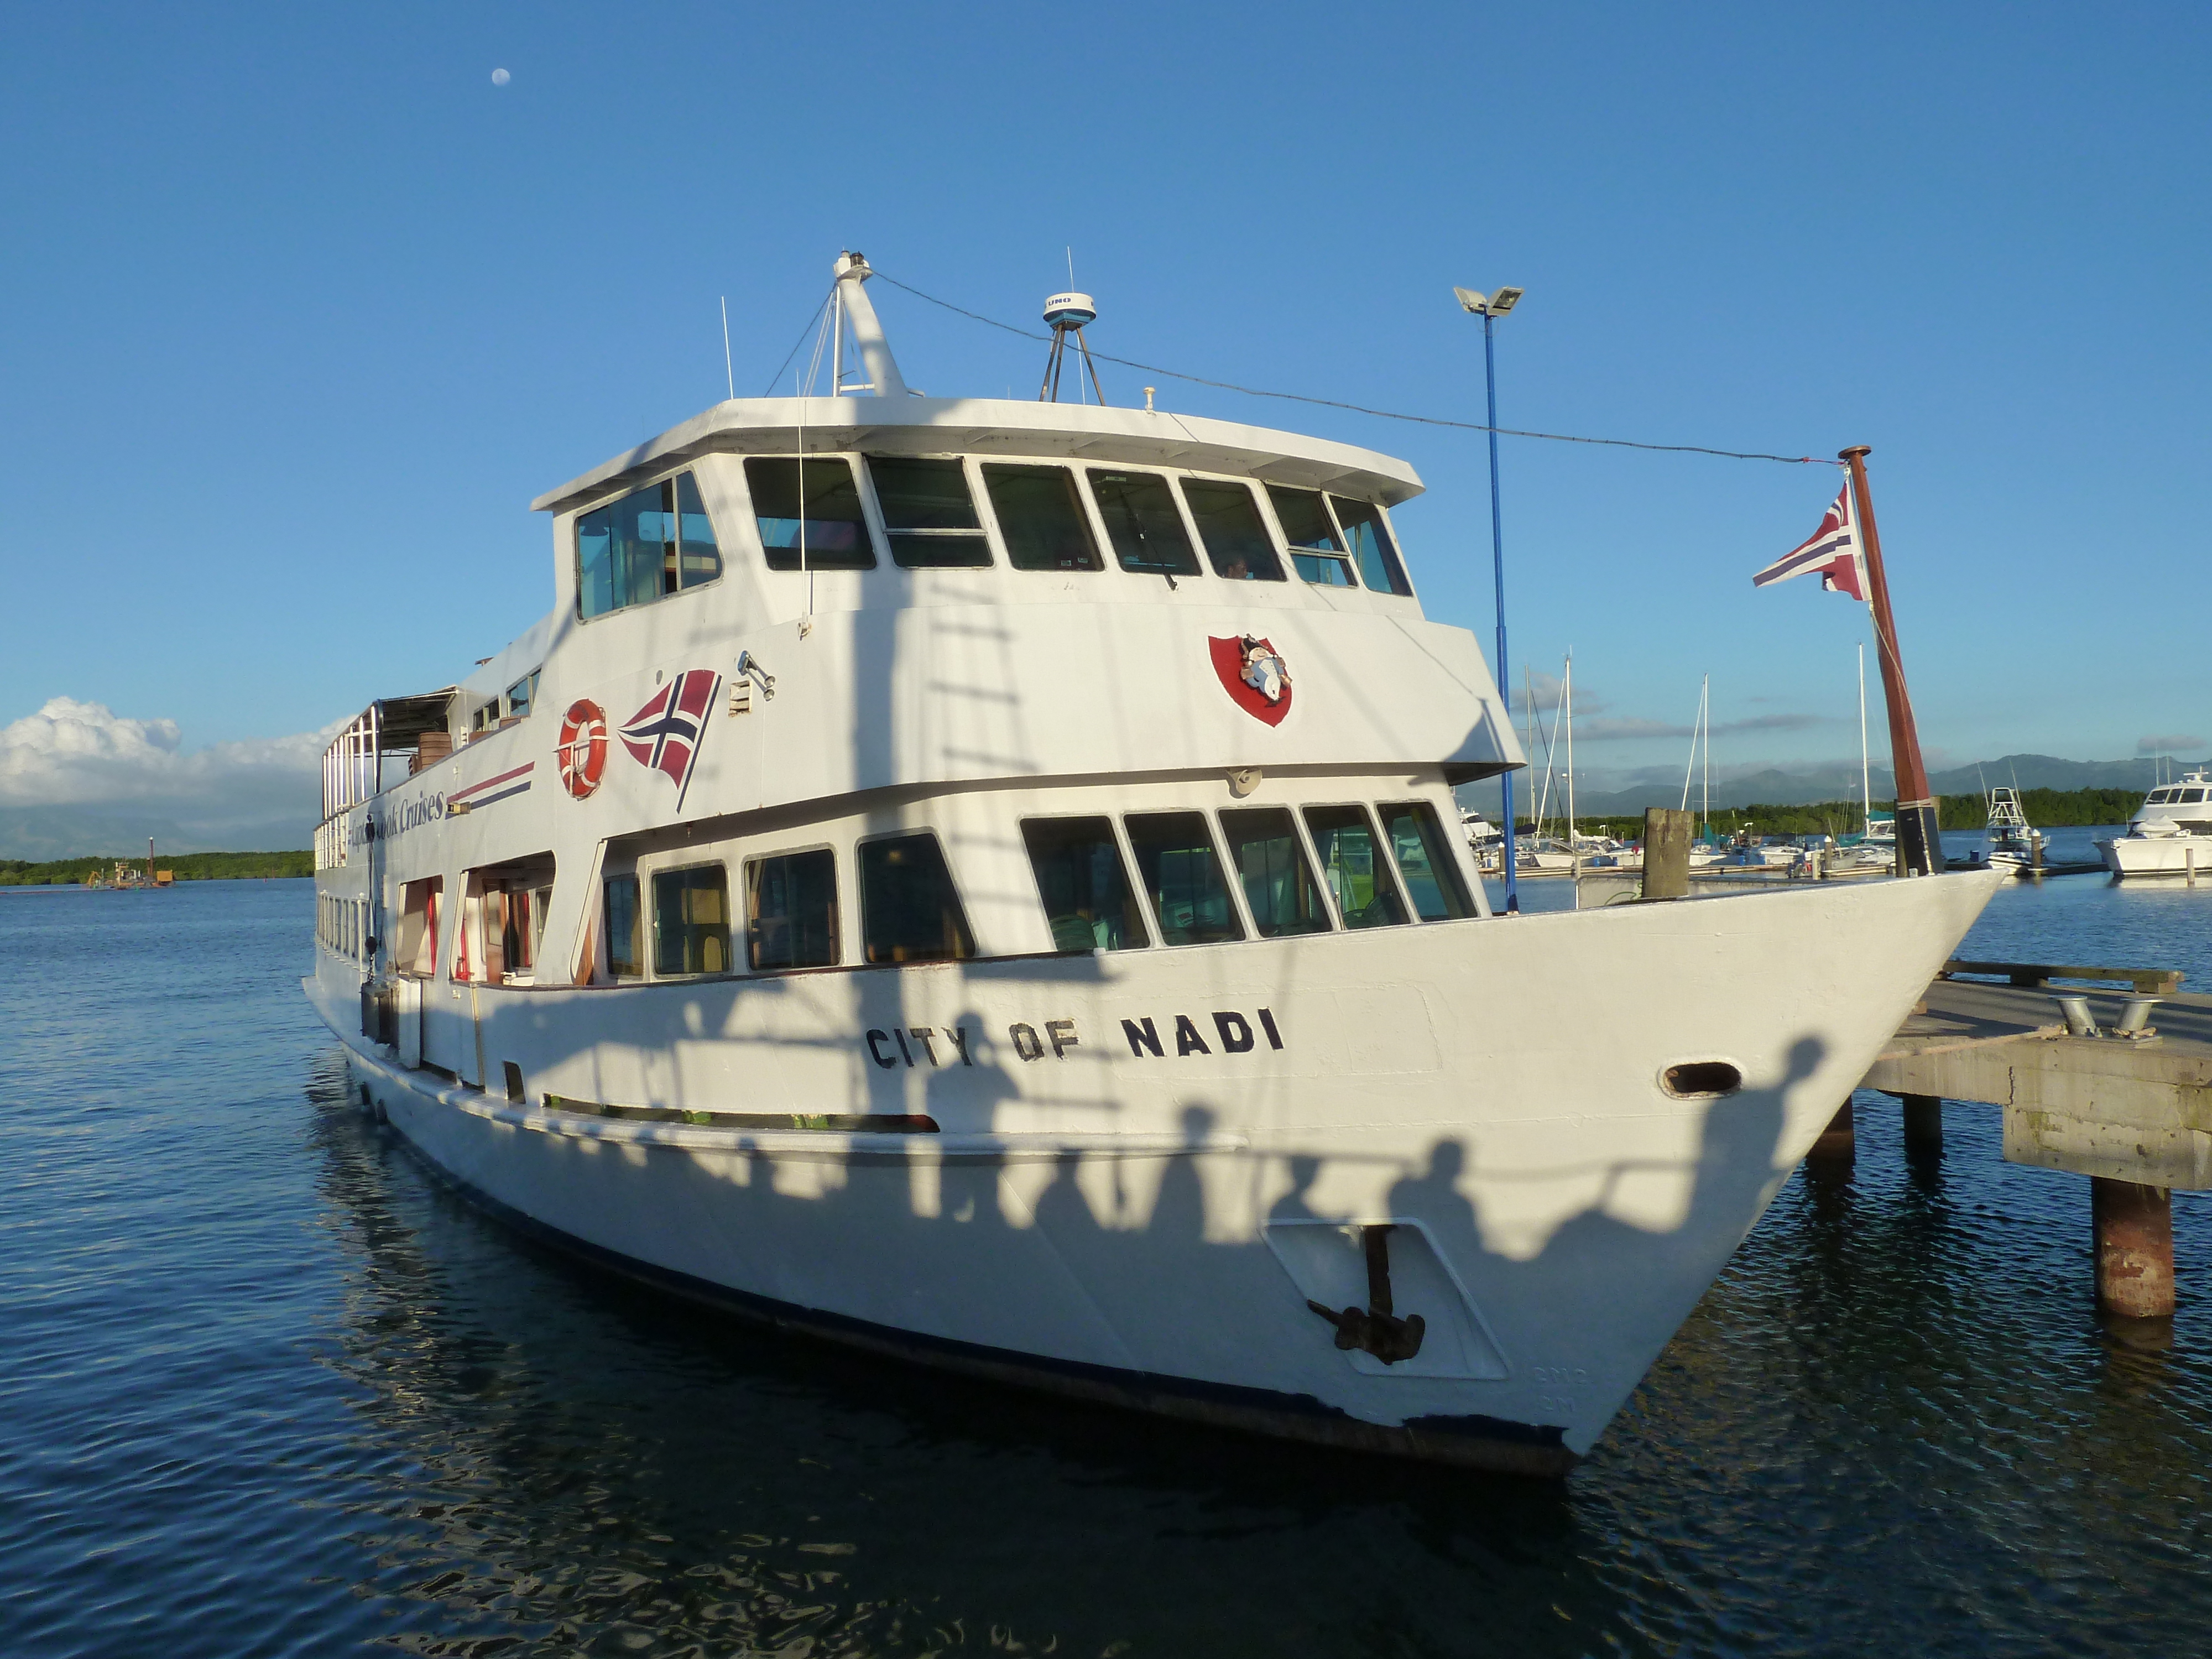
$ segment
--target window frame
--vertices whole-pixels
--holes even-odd
[[[972,572],[1000,568],[1002,550],[994,521],[985,510],[983,485],[975,457],[964,453],[939,452],[908,453],[888,452],[877,454],[854,451],[865,480],[863,510],[871,514],[871,532],[878,537],[888,556],[887,568],[896,570]],[[873,466],[876,460],[937,462],[951,461],[959,467],[978,523],[975,531],[892,531],[875,483]],[[983,563],[958,565],[908,565],[900,560],[890,539],[895,533],[954,538],[978,538],[987,556]]]
[[[1252,477],[1185,470],[1174,476],[1175,494],[1194,535],[1194,543],[1207,574],[1219,580],[1286,584],[1304,578],[1289,562],[1287,544],[1274,515],[1260,504],[1267,491],[1261,481]],[[1193,483],[1203,486],[1242,488],[1254,505],[1261,534],[1267,540],[1276,565],[1273,574],[1231,578],[1216,568],[1216,560],[1186,493]]]
[[[1346,551],[1344,555],[1360,588],[1389,598],[1416,599],[1400,539],[1384,503],[1348,495],[1341,496],[1325,489],[1320,493]],[[1388,546],[1377,549],[1385,573],[1405,583],[1405,592],[1400,592],[1395,585],[1379,587],[1366,580],[1358,566],[1358,555],[1351,547],[1352,539],[1341,514],[1335,505],[1340,499],[1371,507],[1388,539]]]
[[[1066,956],[1099,955],[1156,948],[1161,943],[1154,933],[1159,924],[1139,879],[1121,814],[1102,805],[1102,811],[1042,812],[1018,817],[1016,827],[1022,842],[1024,857],[1030,868],[1048,939],[1051,938],[1051,912],[1024,827],[1033,822],[1058,822],[1104,819],[1120,864],[1122,880],[1133,902],[1140,936],[1135,942],[1118,946],[1097,946],[1065,951],[1054,943],[1049,954]]]
[[[1165,805],[1155,807],[1131,808],[1126,805],[1114,814],[1117,834],[1129,859],[1129,871],[1136,878],[1135,889],[1150,928],[1155,930],[1155,945],[1161,949],[1194,949],[1261,942],[1261,938],[1245,904],[1241,878],[1232,861],[1225,855],[1224,833],[1212,811],[1195,805]],[[1198,817],[1204,824],[1230,900],[1231,913],[1239,930],[1235,937],[1224,939],[1174,942],[1166,939],[1167,927],[1148,885],[1127,823],[1129,817],[1179,815],[1186,812]]]
[[[574,617],[580,624],[588,625],[714,586],[727,578],[731,560],[724,538],[724,526],[719,522],[697,478],[697,464],[695,460],[603,496],[574,510],[569,530],[571,572],[574,590]],[[690,585],[682,584],[683,562],[680,524],[678,557],[678,586],[675,592],[662,592],[651,599],[614,606],[593,615],[584,615],[584,586],[580,534],[581,521],[589,514],[619,502],[628,496],[667,483],[684,473],[690,473],[699,493],[701,507],[714,533],[720,568],[715,575]],[[493,701],[504,708],[503,692]],[[542,664],[531,673],[542,673]]]
[[[1291,574],[1308,587],[1353,592],[1365,591],[1358,573],[1355,558],[1346,544],[1343,529],[1328,501],[1328,492],[1318,487],[1255,479],[1269,523],[1277,538]],[[1278,490],[1312,494],[1321,503],[1323,515],[1339,545],[1339,550],[1330,553],[1305,549],[1291,542],[1276,506],[1275,494]],[[1299,556],[1334,559],[1347,579],[1343,584],[1315,581],[1295,563]]]
[[[1305,804],[1285,801],[1253,803],[1247,801],[1232,807],[1217,808],[1210,814],[1224,854],[1224,862],[1239,909],[1243,911],[1248,939],[1255,942],[1308,937],[1346,930],[1337,911],[1324,870],[1304,818]],[[1280,810],[1290,815],[1295,841],[1305,862],[1305,875],[1317,890],[1325,927],[1304,933],[1265,933],[1259,928],[1243,888],[1243,877],[1233,857],[1230,830],[1220,820],[1224,813]]]
[[[1358,933],[1398,926],[1413,927],[1422,921],[1400,881],[1395,853],[1384,844],[1384,835],[1375,803],[1368,800],[1304,800],[1294,809],[1300,825],[1314,849],[1316,874],[1343,931]],[[1401,915],[1397,921],[1354,926],[1345,915],[1344,908],[1329,881],[1327,862],[1318,857],[1318,842],[1307,818],[1310,812],[1330,810],[1358,810],[1375,841],[1376,866],[1397,898]]]
[[[848,915],[857,900],[857,891],[848,902],[847,889],[848,877],[857,882],[857,852],[848,859],[837,844],[822,839],[799,845],[781,846],[734,854],[740,872],[739,906],[742,909],[744,948],[738,954],[743,974],[763,976],[817,972],[853,967],[848,930]],[[834,958],[830,963],[784,967],[756,967],[752,962],[752,867],[773,859],[794,857],[816,853],[830,854],[834,912],[831,929]]]
[[[1378,799],[1370,805],[1378,829],[1388,848],[1411,922],[1419,926],[1483,920],[1486,915],[1479,896],[1480,871],[1474,872],[1474,884],[1469,884],[1470,872],[1459,862],[1467,844],[1464,831],[1459,831],[1455,812],[1449,821],[1433,801],[1413,796],[1388,800]],[[1465,915],[1430,918],[1419,913],[1389,829],[1387,812],[1391,809],[1425,809],[1434,822],[1446,862],[1461,890],[1459,896],[1467,907]]]
[[[731,977],[735,972],[736,952],[731,948],[733,934],[728,863],[726,858],[702,857],[679,863],[655,863],[640,867],[636,873],[641,879],[645,939],[644,978],[654,982],[682,982]],[[721,872],[724,915],[722,925],[726,966],[720,969],[665,972],[660,970],[660,927],[658,896],[654,884],[662,878],[706,869],[717,869]]]
[[[1118,574],[1145,579],[1165,578],[1175,582],[1209,579],[1208,557],[1176,481],[1183,470],[1140,465],[1123,465],[1087,461],[1073,463],[1097,532],[1102,533],[1101,557],[1110,557]],[[1106,521],[1092,482],[1093,471],[1126,476],[1145,475],[1155,477],[1162,483],[1183,533],[1194,568],[1188,572],[1154,568],[1134,568],[1127,564]]]
[[[860,836],[852,842],[852,877],[854,886],[857,949],[852,966],[861,969],[900,968],[979,960],[986,956],[969,917],[964,889],[949,852],[946,835],[933,824],[900,827]],[[925,837],[933,842],[959,911],[959,919],[969,948],[966,954],[876,961],[869,959],[866,868],[862,850],[872,845]]]
[[[864,454],[858,451],[837,450],[799,453],[763,452],[738,456],[738,471],[744,478],[749,532],[761,556],[761,568],[768,577],[822,575],[863,576],[887,567],[902,569],[890,558],[884,524]],[[793,563],[787,568],[772,562],[770,547],[761,532],[761,517],[755,497],[750,464],[757,461],[842,463],[853,481],[860,509],[862,527],[867,537],[867,563],[828,565]]]
[[[641,984],[649,982],[650,940],[646,921],[646,893],[645,872],[635,866],[630,869],[600,872],[598,916],[599,939],[598,956],[609,981],[617,984]],[[632,972],[623,973],[617,968],[612,945],[614,932],[607,902],[609,890],[617,882],[629,882],[633,890],[638,952]]]
[[[1012,455],[972,456],[979,496],[996,552],[1004,557],[1006,568],[1025,577],[1100,575],[1117,568],[1095,504],[1082,480],[1083,465],[1071,458]],[[1016,562],[989,484],[988,467],[994,466],[1031,469],[1055,469],[1067,480],[1078,515],[1089,538],[1091,553],[1097,562],[1090,567],[1030,568]]]

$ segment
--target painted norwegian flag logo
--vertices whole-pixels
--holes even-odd
[[[668,775],[682,796],[697,753],[702,733],[712,709],[721,677],[712,670],[693,670],[678,672],[658,690],[650,701],[618,729],[623,744],[638,763]]]

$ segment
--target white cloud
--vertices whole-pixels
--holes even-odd
[[[2147,735],[2140,738],[2136,749],[2139,755],[2186,754],[2208,747],[2208,740],[2203,736],[2177,733]]]
[[[218,744],[188,754],[182,751],[180,726],[173,720],[120,717],[103,704],[63,696],[0,729],[0,809],[87,808],[157,816],[221,843],[226,836],[251,835],[261,844],[304,845],[319,811],[319,757],[343,721],[318,732]]]

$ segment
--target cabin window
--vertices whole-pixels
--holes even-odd
[[[638,978],[643,975],[642,912],[639,879],[634,873],[606,878],[603,889],[603,908],[606,942],[607,970],[615,979]]]
[[[1407,921],[1406,909],[1377,847],[1370,819],[1363,806],[1307,807],[1304,815],[1322,866],[1323,876],[1348,929],[1400,924]]]
[[[840,930],[834,854],[826,848],[753,860],[745,866],[748,961],[755,970],[832,966],[840,960]]]
[[[875,556],[852,466],[843,457],[806,459],[757,457],[746,459],[745,470],[763,551],[769,568],[781,571],[865,569],[875,567]]]
[[[518,718],[526,717],[531,713],[542,670],[533,670],[531,673],[508,687],[505,696],[505,706],[507,715]]]
[[[1290,811],[1283,807],[1223,811],[1221,823],[1255,929],[1266,938],[1328,931],[1331,925]]]
[[[1385,804],[1380,810],[1383,829],[1414,913],[1425,921],[1465,918],[1475,914],[1457,865],[1440,828],[1437,813],[1427,803]]]
[[[2172,798],[2175,804],[2195,804],[2203,802],[2207,798],[2207,791],[2203,788],[2188,788],[2173,791]]]
[[[902,568],[985,568],[994,562],[962,462],[953,459],[871,457],[868,463],[893,560]]]
[[[1202,573],[1168,480],[1158,473],[1091,471],[1088,477],[1119,562],[1126,571],[1168,575],[1197,575]]]
[[[588,618],[659,599],[719,577],[722,567],[715,537],[692,474],[687,471],[633,492],[580,516],[577,520],[579,614]]]
[[[410,977],[426,978],[434,975],[438,956],[439,915],[443,891],[442,876],[404,884],[402,889],[402,907],[394,965],[397,971]]]
[[[1141,947],[1147,943],[1146,931],[1109,818],[1103,817],[1026,819],[1021,826],[1057,951],[1085,951]]]
[[[1283,569],[1249,486],[1243,483],[1195,479],[1183,480],[1183,495],[1216,575],[1234,580],[1285,580]]]
[[[1365,586],[1371,590],[1409,597],[1413,592],[1380,506],[1335,495],[1329,498]]]
[[[1012,565],[1020,570],[1101,570],[1103,562],[1071,471],[1066,467],[1038,465],[985,464],[981,470]]]
[[[1269,485],[1268,495],[1289,546],[1292,564],[1307,582],[1322,586],[1352,586],[1357,585],[1335,526],[1318,491]]]
[[[1154,908],[1164,945],[1206,944],[1243,939],[1243,932],[1204,814],[1194,811],[1129,815],[1125,822],[1141,884]]]
[[[937,838],[927,833],[864,842],[859,848],[865,960],[872,963],[963,959],[975,955],[973,939]]]
[[[662,976],[726,973],[731,963],[726,870],[719,863],[653,873],[654,974]]]

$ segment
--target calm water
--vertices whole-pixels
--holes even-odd
[[[1027,1400],[755,1332],[647,1296],[524,1244],[445,1193],[399,1145],[348,1108],[334,1048],[300,998],[313,900],[307,883],[195,884],[165,894],[0,894],[0,1648],[17,1655],[323,1655],[379,1645],[421,1655],[1312,1655],[2197,1652],[2212,1615],[2212,1577],[2198,1563],[2212,1452],[2212,1206],[2176,1202],[2184,1303],[2169,1351],[2134,1350],[2104,1333],[2090,1310],[2087,1182],[2002,1166],[1993,1110],[1951,1107],[1941,1167],[1908,1169],[1889,1103],[1863,1106],[1856,1173],[1844,1183],[1794,1178],[1583,1471],[1558,1488],[1335,1456]],[[2120,890],[2083,878],[2002,894],[1970,948],[2178,966],[2212,983],[2212,891]]]

